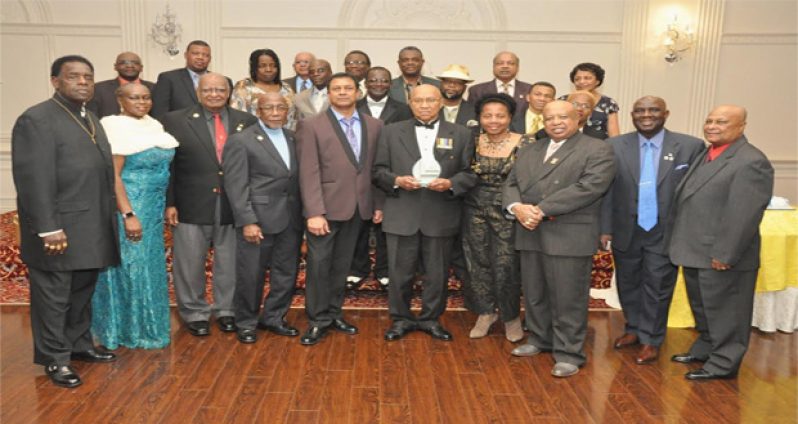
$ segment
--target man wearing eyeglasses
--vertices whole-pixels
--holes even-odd
[[[358,89],[357,98],[360,99],[364,97],[366,91],[365,82],[366,72],[370,69],[371,65],[370,57],[364,52],[360,50],[352,50],[345,56],[344,63],[345,72],[354,77],[356,81]]]
[[[298,94],[312,88],[313,86],[310,73],[311,65],[315,58],[312,53],[303,51],[296,54],[293,64],[293,68],[295,72],[295,76],[283,80],[294,93]]]
[[[144,68],[141,59],[136,53],[130,52],[123,52],[118,55],[114,64],[114,68],[119,75],[115,78],[99,82],[95,84],[94,98],[85,105],[88,109],[93,111],[100,118],[111,115],[115,115],[120,113],[120,107],[117,100],[116,91],[119,87],[131,83],[136,83],[145,85],[152,93],[155,83],[140,79],[140,74]]]
[[[297,120],[309,118],[325,111],[329,108],[329,102],[327,89],[327,85],[332,75],[331,66],[327,60],[321,59],[314,59],[309,68],[310,78],[313,83],[313,88],[302,92],[295,96],[294,103],[297,113]]]
[[[606,134],[595,130],[593,127],[586,125],[591,114],[597,103],[597,99],[589,91],[579,90],[571,93],[567,96],[567,101],[571,103],[575,109],[578,117],[578,129],[584,134],[591,137],[603,140],[607,138]]]
[[[220,328],[224,332],[235,332],[233,298],[235,286],[235,239],[234,220],[224,185],[223,149],[229,135],[241,131],[258,121],[255,116],[230,108],[227,103],[230,92],[228,81],[222,74],[206,73],[199,79],[196,94],[199,104],[168,113],[162,119],[164,129],[175,137],[179,143],[172,164],[171,180],[168,188],[165,221],[172,226],[173,242],[173,274],[178,311],[188,330],[193,336],[205,336],[210,333],[209,321],[212,311]],[[210,246],[214,246],[213,287],[214,303],[212,308],[205,300],[205,259]]]
[[[392,82],[390,92],[390,97],[402,103],[409,104],[408,100],[414,87],[424,84],[432,85],[436,87],[440,87],[440,82],[436,79],[424,76],[421,73],[425,62],[423,54],[419,48],[414,46],[408,46],[400,49],[397,62],[399,66],[402,75],[396,78]]]

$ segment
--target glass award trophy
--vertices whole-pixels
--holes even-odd
[[[422,187],[426,187],[433,180],[439,177],[441,170],[439,163],[435,160],[425,161],[422,158],[415,163],[412,169],[412,174],[420,183]]]

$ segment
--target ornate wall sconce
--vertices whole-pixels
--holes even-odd
[[[156,15],[156,19],[151,29],[150,38],[158,45],[162,47],[164,52],[170,56],[175,56],[179,54],[180,50],[178,46],[182,32],[182,27],[177,23],[175,14],[171,12],[168,2],[163,13]]]
[[[689,51],[695,45],[695,36],[693,31],[689,25],[683,25],[678,22],[678,15],[675,15],[673,21],[666,26],[665,37],[663,44],[667,52],[664,58],[666,62],[672,64],[680,60],[685,52]]]

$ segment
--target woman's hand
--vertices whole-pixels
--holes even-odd
[[[137,242],[141,240],[142,236],[142,227],[140,222],[137,216],[132,216],[124,219],[125,233],[127,239],[133,242]]]

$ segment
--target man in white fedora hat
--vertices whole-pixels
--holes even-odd
[[[462,65],[454,64],[449,64],[437,78],[441,81],[440,88],[442,99],[441,117],[448,122],[463,125],[470,129],[478,125],[474,105],[470,102],[463,99],[467,84],[473,82],[469,74],[468,68]]]

